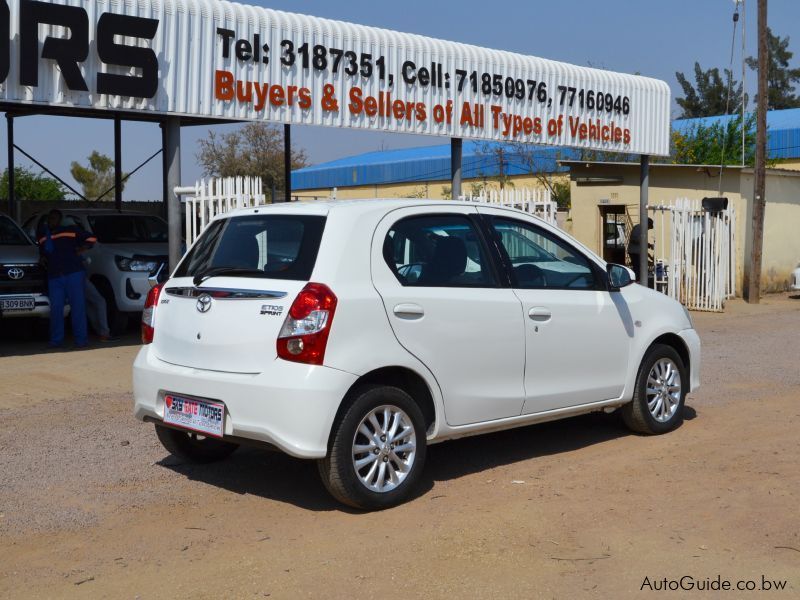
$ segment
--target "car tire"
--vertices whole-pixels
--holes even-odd
[[[624,422],[634,432],[652,435],[666,433],[676,428],[682,423],[685,398],[689,384],[688,373],[681,357],[672,346],[657,344],[649,349],[642,360],[637,377],[633,400],[624,406],[621,411]]]
[[[231,455],[240,445],[209,437],[205,437],[197,433],[179,430],[160,425],[155,425],[156,435],[165,449],[173,455],[194,463],[209,463],[224,459]]]
[[[363,510],[379,510],[401,504],[412,494],[423,470],[426,453],[426,430],[424,417],[420,408],[410,395],[398,387],[373,385],[360,388],[352,395],[348,405],[334,424],[327,457],[318,461],[319,472],[324,485],[334,498],[346,505]]]

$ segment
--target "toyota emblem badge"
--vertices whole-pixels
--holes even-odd
[[[7,274],[10,279],[15,280],[19,280],[24,277],[25,273],[23,269],[16,267],[8,269]]]
[[[197,310],[202,313],[206,313],[210,310],[212,301],[210,294],[203,294],[198,298],[196,306]]]

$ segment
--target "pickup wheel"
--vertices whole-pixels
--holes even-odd
[[[110,283],[104,278],[92,279],[92,281],[100,294],[102,295],[106,303],[107,322],[112,335],[119,335],[125,332],[129,323],[129,314],[119,311],[116,303],[113,289]]]
[[[688,389],[689,379],[682,359],[672,347],[658,344],[651,347],[646,354],[639,369],[633,400],[622,408],[623,419],[628,427],[637,433],[650,434],[660,434],[673,430],[682,422],[685,397]]]
[[[424,417],[417,403],[403,390],[390,386],[367,386],[358,390],[344,413],[334,424],[328,456],[317,463],[323,483],[333,497],[345,504],[359,509],[374,510],[389,508],[405,501],[413,491],[423,470],[426,453],[426,433]]]
[[[238,444],[204,436],[193,432],[183,431],[155,424],[156,435],[165,449],[173,455],[193,463],[208,463],[217,461],[228,457],[238,448]]]

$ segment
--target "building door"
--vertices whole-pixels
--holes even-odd
[[[625,247],[627,239],[625,229],[625,206],[600,206],[602,233],[602,257],[607,262],[625,265]]]

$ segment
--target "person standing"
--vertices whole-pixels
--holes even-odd
[[[89,278],[85,276],[85,295],[87,310],[87,315],[89,323],[102,342],[107,342],[117,340],[111,334],[107,318],[107,303],[103,297]]]
[[[628,253],[630,257],[637,282],[640,282],[640,251],[641,229],[641,224],[636,224],[632,229],[628,243]],[[648,232],[654,228],[654,223],[652,218],[648,218]],[[653,249],[653,245],[648,242],[647,247]],[[647,240],[648,233],[644,233],[645,236]]]
[[[48,286],[48,294],[50,301],[50,347],[62,347],[64,340],[64,302],[69,299],[72,327],[76,347],[84,347],[88,345],[88,330],[85,297],[85,272],[81,252],[95,243],[97,238],[76,226],[62,226],[62,213],[57,209],[52,209],[49,214],[39,239],[40,254],[47,270]]]

